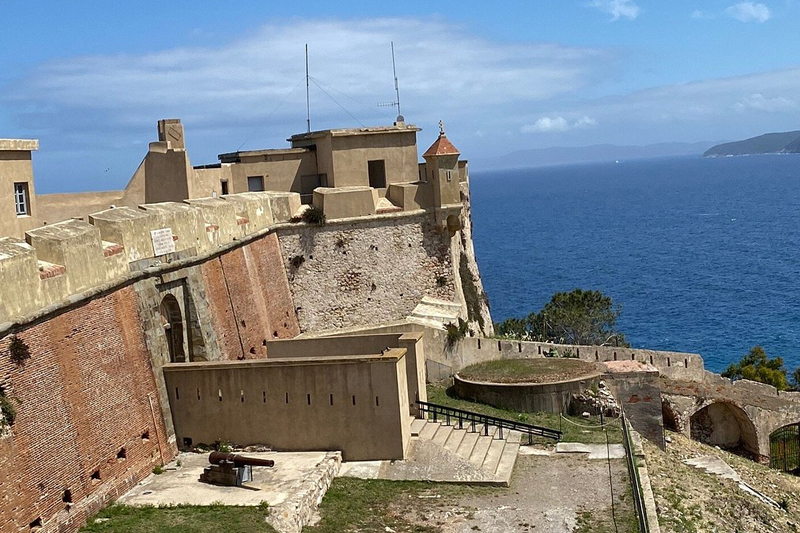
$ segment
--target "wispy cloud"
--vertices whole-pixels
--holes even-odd
[[[581,129],[597,126],[597,121],[589,116],[584,116],[573,121],[568,120],[562,116],[556,116],[554,117],[541,117],[531,124],[525,124],[519,129],[523,133],[543,133],[562,132],[573,129]]]
[[[699,10],[694,10],[690,15],[691,18],[701,20],[714,18],[713,14],[705,11]]]
[[[313,127],[359,126],[341,107],[363,123],[388,123],[394,118],[392,109],[377,109],[376,103],[394,100],[389,42],[395,41],[404,114],[410,121],[435,123],[439,118],[454,119],[471,116],[476,105],[486,112],[518,104],[535,102],[571,93],[606,76],[616,59],[602,50],[545,43],[510,44],[474,37],[456,25],[437,19],[404,18],[319,21],[289,21],[266,25],[244,38],[219,45],[212,41],[205,47],[167,49],[142,55],[98,55],[63,59],[39,66],[26,77],[0,89],[0,100],[19,110],[18,120],[58,135],[81,129],[81,137],[92,131],[129,136],[130,128],[143,126],[151,130],[154,119],[179,115],[187,125],[187,137],[201,130],[227,131],[271,123],[283,138],[294,129],[281,125],[293,120],[297,127],[304,123],[304,43],[309,42]]]
[[[794,110],[798,109],[797,101],[781,96],[769,98],[760,93],[755,93],[742,99],[733,106],[736,111],[743,112],[751,110],[771,113]]]
[[[612,21],[616,21],[623,17],[634,21],[640,13],[641,9],[633,0],[594,0],[587,5],[600,10],[610,15]]]
[[[756,22],[763,23],[771,18],[771,14],[770,10],[765,4],[749,2],[740,2],[727,8],[726,13],[733,18],[742,22]]]

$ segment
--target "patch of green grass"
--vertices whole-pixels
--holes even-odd
[[[225,506],[217,503],[207,506],[193,506],[185,505],[158,507],[151,506],[137,507],[116,504],[112,504],[93,517],[89,519],[88,524],[81,529],[81,533],[215,533],[222,531],[229,533],[275,533],[274,529],[265,522],[265,509],[261,506]]]
[[[349,531],[363,533],[384,533],[391,530],[398,532],[431,533],[440,532],[439,528],[433,525],[415,523],[409,519],[413,514],[408,510],[418,508],[426,502],[439,502],[443,499],[457,498],[464,495],[485,492],[492,488],[406,481],[367,480],[343,477],[334,479],[319,508],[321,516],[320,522],[314,526],[305,526],[303,533],[339,533]]]
[[[562,441],[569,442],[594,443],[601,444],[606,443],[606,435],[602,428],[597,417],[593,417],[589,420],[573,416],[565,416],[570,422],[562,421],[559,414],[542,412],[524,413],[494,407],[480,403],[456,398],[446,382],[427,384],[428,401],[432,403],[492,416],[563,431]],[[623,437],[620,423],[618,419],[606,427],[609,443],[623,443]],[[551,439],[534,438],[534,443],[554,443]]]
[[[554,381],[562,381],[580,377],[597,371],[594,364],[575,359],[551,358],[537,358],[533,359],[505,359],[488,361],[469,366],[458,372],[459,377],[470,380],[500,383],[540,383]]]

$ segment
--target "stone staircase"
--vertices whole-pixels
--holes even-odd
[[[496,427],[490,427],[487,435],[485,435],[483,426],[476,427],[476,432],[471,432],[465,423],[465,429],[459,429],[455,426],[423,419],[415,419],[411,425],[412,440],[425,441],[453,456],[453,462],[462,462],[470,472],[463,481],[504,486],[508,486],[520,446],[521,433],[514,431],[504,430],[502,440]]]

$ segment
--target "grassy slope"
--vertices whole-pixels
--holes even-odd
[[[779,472],[722,450],[693,441],[679,434],[669,433],[672,441],[664,452],[645,440],[645,449],[651,483],[658,508],[659,521],[662,533],[729,532],[781,533],[800,531],[800,478]],[[683,459],[713,454],[723,459],[737,471],[742,479],[759,491],[776,501],[784,503],[789,511],[776,509],[745,493],[732,481],[708,474],[683,463]]]

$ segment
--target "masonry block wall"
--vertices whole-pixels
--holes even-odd
[[[456,298],[455,276],[448,237],[436,230],[433,217],[428,214],[397,214],[351,222],[330,222],[325,227],[302,226],[281,228],[278,232],[285,268],[302,331],[319,331],[379,323],[406,318],[425,295],[452,301]]]
[[[0,382],[7,396],[14,399],[17,415],[12,427],[0,439],[0,531],[25,531],[42,524],[44,531],[75,532],[90,515],[134,485],[156,465],[171,460],[177,449],[167,440],[154,379],[137,308],[137,296],[131,287],[125,287],[26,328],[17,334],[29,347],[31,357],[22,365],[13,364],[9,357],[10,335],[0,339]]]

